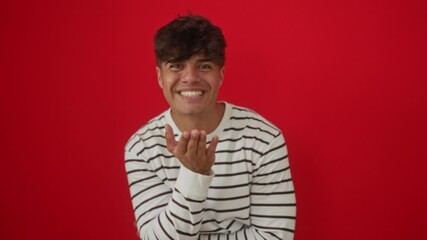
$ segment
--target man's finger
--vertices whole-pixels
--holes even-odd
[[[215,157],[215,153],[219,140],[218,136],[213,136],[210,144],[206,151],[206,152],[208,159],[214,159]]]
[[[207,133],[205,131],[201,131],[200,133],[199,142],[198,140],[197,154],[198,156],[202,156],[202,155],[206,154],[206,143]]]
[[[172,127],[168,124],[166,124],[165,127],[165,137],[168,151],[172,153],[173,153],[177,145]]]
[[[190,133],[186,131],[184,131],[181,135],[176,147],[176,148],[173,155],[178,156],[184,155],[187,151],[187,147],[190,137]]]
[[[191,132],[191,137],[188,143],[187,152],[190,154],[195,155],[193,156],[197,155],[198,141],[199,143],[200,134],[199,130],[195,129],[194,128]]]

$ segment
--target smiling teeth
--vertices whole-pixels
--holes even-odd
[[[187,97],[200,96],[202,95],[202,91],[183,91],[179,93],[182,94],[180,95]]]

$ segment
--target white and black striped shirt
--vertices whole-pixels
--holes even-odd
[[[287,150],[283,136],[279,129],[258,114],[248,109],[225,103],[224,117],[215,131],[208,135],[208,144],[212,136],[217,135],[220,140],[216,150],[216,161],[212,169],[214,174],[210,176],[200,175],[187,169],[166,149],[165,132],[165,123],[170,124],[178,138],[181,133],[173,121],[169,110],[153,119],[135,133],[130,139],[125,149],[125,163],[138,230],[141,239],[289,239],[293,239],[295,224],[296,208],[295,195],[288,160]]]

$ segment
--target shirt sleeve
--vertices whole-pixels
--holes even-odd
[[[140,238],[145,240],[156,239],[199,239],[199,235],[208,189],[214,174],[208,176],[197,174],[181,166],[174,187],[171,188],[156,173],[162,169],[153,169],[148,160],[141,155],[132,150],[125,149],[125,166],[131,194],[132,203],[135,215],[138,231]]]

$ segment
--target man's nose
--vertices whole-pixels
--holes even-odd
[[[183,82],[195,82],[200,81],[200,77],[198,72],[197,69],[198,68],[188,66],[184,69],[182,77]]]

